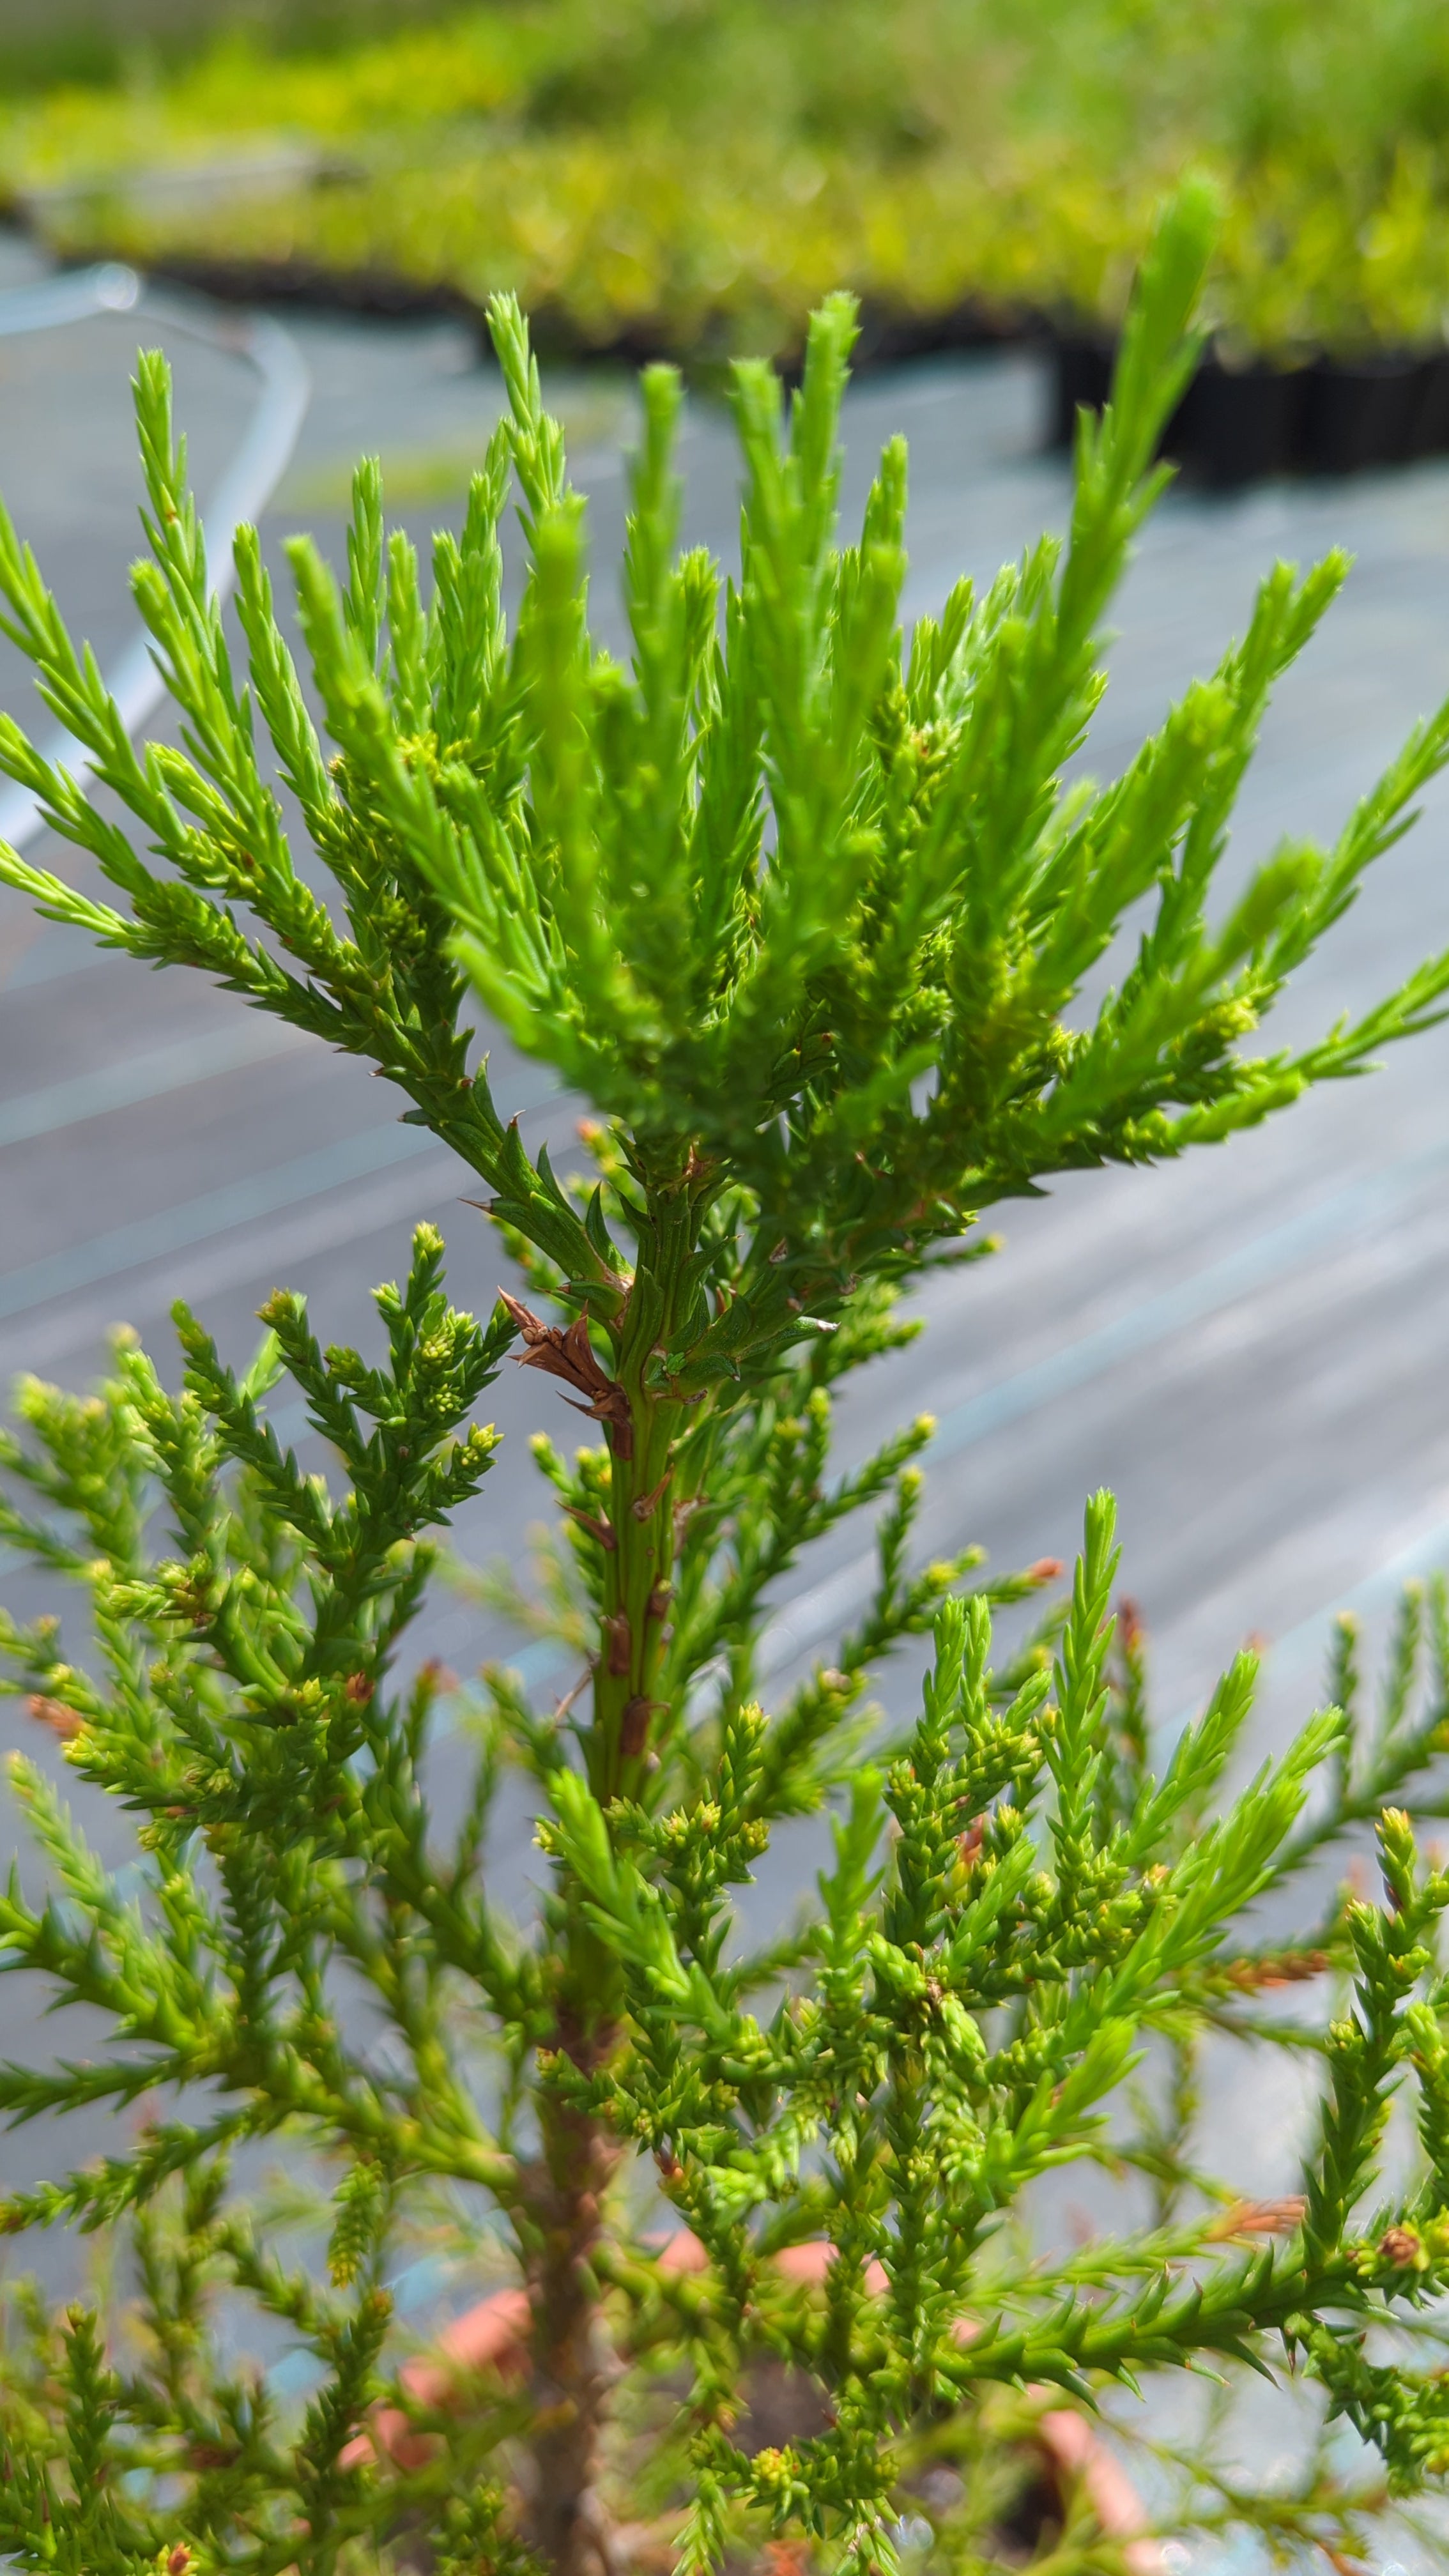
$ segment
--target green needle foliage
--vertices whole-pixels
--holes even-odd
[[[985,1580],[974,1551],[919,1569],[909,1551],[928,1419],[844,1477],[827,1472],[836,1383],[910,1336],[894,1300],[922,1269],[984,1250],[981,1215],[1064,1170],[1157,1159],[1227,1137],[1443,1014],[1449,954],[1305,1050],[1251,1053],[1252,1034],[1449,757],[1449,708],[1422,725],[1329,850],[1290,841],[1214,904],[1236,796],[1272,686],[1311,636],[1346,568],[1271,572],[1242,638],[1109,787],[1061,783],[1103,691],[1097,636],[1160,474],[1149,460],[1188,370],[1212,207],[1190,187],[1165,214],[1138,290],[1110,410],[1080,429],[1071,531],[899,637],[907,461],[887,447],[856,545],[837,546],[838,417],[854,324],[844,299],[819,314],[794,403],[763,366],[735,375],[745,494],[739,580],[676,548],[675,378],[649,373],[624,570],[630,668],[590,640],[583,521],[515,308],[494,312],[510,407],[425,587],[362,466],[342,587],[306,540],[291,545],[305,685],[249,529],[236,542],[243,677],[214,601],[159,358],[137,378],[150,553],[132,579],[178,714],[182,748],[134,748],[27,552],[0,521],[4,623],[110,796],[105,810],[4,718],[0,756],[121,900],[0,855],[43,910],[149,962],[190,966],[376,1067],[476,1175],[523,1284],[481,1325],[447,1303],[440,1238],[420,1228],[406,1284],[378,1291],[382,1356],[320,1345],[299,1299],[278,1292],[241,1375],[183,1308],[179,1392],[126,1336],[94,1395],[23,1385],[0,1534],[71,1599],[79,1646],[52,1617],[0,1627],[4,1670],[83,1780],[136,1817],[136,1862],[109,1876],[35,1763],[14,1772],[51,1884],[0,1902],[0,1961],[103,2024],[84,2056],[0,2073],[11,2121],[145,2107],[104,2156],[4,2202],[10,2231],[68,2223],[114,2244],[107,2315],[10,2300],[0,2548],[65,2576],[547,2568],[553,2576],[789,2559],[888,2576],[903,2548],[944,2571],[992,2564],[1043,2413],[1158,2374],[1241,2364],[1319,2389],[1406,2494],[1449,2468],[1449,2391],[1430,2336],[1449,2271],[1449,1876],[1414,1851],[1449,1728],[1449,1615],[1442,1590],[1407,1600],[1380,1711],[1366,1718],[1347,1629],[1328,1707],[1242,1786],[1256,1665],[1242,1655],[1156,1770],[1136,1621],[1113,1627],[1113,1507],[1093,1500],[1069,1601],[992,1639],[1056,1568]],[[465,1693],[417,1650],[441,1533],[495,1463],[474,1411],[510,1347],[596,1426],[574,1457],[534,1444],[562,1513],[540,1600],[506,1597],[577,1656],[577,1689],[541,1715],[506,1672]],[[1298,2196],[1264,2205],[1209,2169],[1195,2126],[1208,2046],[1289,2050],[1322,2092]],[[816,1537],[873,1509],[880,1576],[834,1659],[762,1707],[758,1650],[771,1588]],[[588,1173],[560,1175],[499,1114],[467,1020],[474,1003],[594,1107]],[[781,1821],[824,1813],[835,1840],[813,1913],[759,1948],[739,1900]],[[1134,2183],[1124,2231],[1064,2255],[1032,2251],[1022,2194],[1083,2161]],[[412,2356],[391,2296],[411,2248],[491,2293],[439,2350]],[[1373,2497],[1311,2468],[1270,2529],[1346,2549]],[[489,1891],[498,1836],[527,1801],[546,1863],[536,1917],[511,1923]],[[930,1632],[918,1718],[892,1741],[868,1694],[883,1657]],[[1055,2571],[1121,2564],[1069,2481],[1042,2546]],[[284,1377],[341,1483],[303,1472],[268,1406]],[[1375,1820],[1385,1901],[1332,1892],[1346,1842]],[[500,527],[516,482],[525,537],[521,606],[505,624]],[[1198,2484],[1179,2514],[1217,2528],[1252,2501]],[[245,2359],[245,2309],[288,2354],[267,2377]],[[1395,2095],[1415,2104],[1418,2147],[1384,2160]],[[455,1733],[446,1797],[430,1750],[445,1713]]]

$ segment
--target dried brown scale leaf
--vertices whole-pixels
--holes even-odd
[[[81,1733],[85,1721],[74,1709],[56,1698],[42,1694],[31,1694],[26,1701],[27,1715],[44,1725],[63,1741],[72,1740]]]
[[[618,1542],[612,1525],[578,1506],[566,1503],[562,1507],[567,1517],[591,1537],[609,1554],[616,1553]]]
[[[1311,1981],[1326,1973],[1333,1963],[1330,1953],[1318,1948],[1299,1950],[1279,1950],[1260,1958],[1242,1958],[1229,1961],[1222,1972],[1230,1986],[1245,1992],[1269,1991]]]
[[[615,1453],[626,1460],[633,1455],[632,1418],[627,1391],[601,1368],[593,1351],[586,1317],[580,1316],[566,1327],[550,1325],[502,1288],[497,1295],[528,1345],[515,1359],[520,1366],[538,1368],[570,1385],[589,1400],[576,1408],[606,1425]]]
[[[1265,2234],[1289,2234],[1299,2225],[1304,2215],[1305,2201],[1302,2195],[1289,2195],[1276,2200],[1239,2202],[1228,2210],[1205,2231],[1205,2243],[1228,2242]]]

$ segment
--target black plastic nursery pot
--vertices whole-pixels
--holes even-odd
[[[1449,452],[1449,350],[1431,354],[1391,351],[1350,358],[1324,356],[1295,368],[1263,362],[1235,365],[1209,349],[1163,435],[1162,448],[1193,481],[1210,488],[1231,489],[1289,472],[1346,475]],[[1113,350],[1102,335],[1063,331],[1053,338],[1052,439],[1057,448],[1070,446],[1078,406],[1100,409],[1109,389]]]
[[[1181,462],[1197,480],[1213,488],[1229,489],[1292,471],[1300,460],[1305,375],[1303,370],[1278,368],[1262,363],[1233,368],[1212,352],[1206,355],[1163,435],[1163,453]]]
[[[1422,361],[1422,377],[1418,412],[1415,420],[1411,453],[1417,457],[1449,453],[1449,348]]]
[[[1052,395],[1050,444],[1057,449],[1070,449],[1074,443],[1076,418],[1080,407],[1099,412],[1108,400],[1116,344],[1105,336],[1057,332],[1052,339]]]
[[[1215,489],[1229,489],[1298,469],[1303,462],[1302,422],[1306,369],[1277,367],[1264,362],[1234,365],[1209,349],[1164,431],[1160,449],[1197,482]],[[1071,447],[1078,407],[1100,410],[1109,393],[1116,346],[1102,334],[1058,330],[1052,341],[1051,441],[1056,448]]]
[[[1321,358],[1306,370],[1302,416],[1302,462],[1307,471],[1341,475],[1405,461],[1414,453],[1428,364],[1422,357],[1388,354],[1355,360]]]

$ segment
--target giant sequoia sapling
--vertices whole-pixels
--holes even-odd
[[[5,625],[111,796],[105,808],[0,719],[0,755],[120,901],[0,853],[0,873],[47,912],[147,961],[189,966],[375,1066],[472,1170],[523,1277],[482,1325],[447,1304],[441,1239],[420,1228],[405,1285],[379,1291],[383,1356],[320,1345],[300,1299],[278,1292],[242,1374],[181,1308],[182,1392],[124,1337],[95,1396],[23,1388],[3,1535],[85,1603],[74,1651],[51,1621],[2,1631],[7,1682],[59,1731],[75,1773],[138,1819],[130,1893],[106,1875],[33,1764],[14,1773],[57,1891],[0,1904],[5,1962],[105,2016],[113,2040],[85,2060],[0,2073],[11,2116],[145,2103],[111,2157],[8,2200],[7,2224],[119,2229],[137,2273],[138,2312],[18,2310],[7,2376],[0,2538],[20,2565],[78,2571],[520,2566],[593,2576],[676,2546],[690,2569],[789,2538],[841,2567],[889,2569],[901,2545],[965,2567],[990,2554],[969,2481],[944,2505],[921,2460],[1000,2439],[1007,2407],[1224,2358],[1313,2373],[1407,2487],[1449,2461],[1449,2381],[1362,2346],[1366,2323],[1418,2312],[1449,2266],[1449,2056],[1436,1931],[1449,1881],[1412,1843],[1449,1701],[1445,1615],[1407,1621],[1382,1720],[1360,1729],[1352,1686],[1220,1812],[1216,1800],[1253,1709],[1254,1662],[1241,1656],[1154,1777],[1133,1639],[1112,1648],[1113,1511],[1094,1500],[1069,1602],[992,1667],[992,1615],[1044,1581],[908,1560],[925,1420],[833,1483],[826,1474],[835,1386],[908,1335],[897,1294],[932,1263],[975,1257],[985,1211],[1065,1170],[1155,1160],[1224,1139],[1441,1014],[1449,954],[1305,1050],[1254,1053],[1253,1033],[1449,756],[1449,709],[1420,726],[1329,850],[1289,841],[1210,914],[1236,795],[1270,692],[1333,600],[1344,563],[1267,575],[1245,633],[1109,787],[1061,783],[1101,694],[1100,622],[1160,479],[1153,449],[1186,376],[1212,211],[1191,186],[1165,214],[1141,277],[1109,411],[1080,427],[1070,532],[899,637],[907,459],[887,446],[856,544],[837,546],[838,417],[855,322],[845,297],[818,314],[796,398],[762,365],[735,371],[745,495],[739,580],[677,547],[676,378],[647,372],[624,570],[631,667],[590,641],[583,521],[516,309],[493,308],[508,407],[425,592],[412,545],[385,529],[377,470],[359,468],[344,586],[305,539],[289,547],[314,722],[251,529],[235,545],[243,678],[214,600],[158,357],[137,376],[149,552],[132,579],[179,717],[182,746],[135,749],[7,521],[0,528]],[[478,1708],[475,1791],[462,1816],[431,1812],[426,1748],[443,1682],[419,1654],[438,1533],[503,1457],[474,1412],[509,1349],[588,1418],[586,1447],[534,1446],[558,1499],[579,1687],[543,1714],[501,1673]],[[1354,1986],[1341,2017],[1292,2034],[1324,2058],[1324,2108],[1298,2200],[1248,2220],[1191,2158],[1189,2068],[1205,2029],[1264,2037],[1255,1991],[1338,1969]],[[879,1585],[829,1663],[762,1708],[756,1654],[770,1587],[845,1513],[878,1506]],[[508,2333],[463,2388],[407,2366],[386,2283],[417,2235],[506,2261]],[[1033,2176],[1085,2156],[1152,2174],[1156,2224],[1034,2265],[1002,2223]],[[471,1033],[478,1006],[595,1108],[588,1185],[558,1175],[498,1113]],[[733,1908],[777,1821],[828,1809],[836,1853],[802,1932],[752,1952]],[[1248,1909],[1377,1813],[1387,1905],[1358,1898],[1269,1946]],[[528,1782],[550,1875],[536,1920],[509,1924],[489,1896],[489,1806],[505,1769]],[[327,2263],[307,2262],[302,2200],[249,2202],[237,2151],[288,2139],[331,2193]],[[240,2294],[311,2350],[316,2385],[303,2403],[232,2358]],[[763,2360],[789,2363],[815,2395],[813,2431],[745,2443],[740,2395]],[[935,1631],[919,1717],[893,1742],[867,1711],[871,1671],[901,1638]],[[1421,2162],[1370,2223],[1386,2103],[1402,2083],[1418,2098]],[[283,1376],[341,1463],[340,1491],[303,1472],[267,1419]],[[1176,2130],[1137,2111],[1125,2079],[1145,2052],[1178,2068]],[[1083,1020],[1077,996],[1143,901],[1149,917],[1125,970]],[[517,482],[526,569],[511,633],[502,612],[501,525]],[[688,2240],[658,2259],[659,2196]],[[290,812],[323,867],[293,865]]]

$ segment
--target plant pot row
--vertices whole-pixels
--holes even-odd
[[[1208,350],[1163,434],[1160,449],[1196,481],[1217,489],[1237,488],[1263,478],[1292,473],[1344,475],[1449,452],[1449,349],[1428,353],[1387,353],[1356,359],[1319,358],[1291,368],[1258,363],[1235,366]],[[1052,444],[1069,447],[1079,406],[1099,411],[1107,396],[1115,350],[1105,338],[1059,331],[1053,338]]]
[[[1293,471],[1340,475],[1449,452],[1449,353],[1449,347],[1432,353],[1387,353],[1350,361],[1325,357],[1291,368],[1259,362],[1235,367],[1209,350],[1163,435],[1162,450],[1200,484],[1225,490]],[[190,258],[177,254],[154,263],[153,274],[228,301],[302,303],[392,317],[445,311],[484,327],[479,304],[456,287],[424,284],[382,271],[341,272],[304,260]],[[856,362],[860,371],[930,354],[1040,340],[1044,322],[1029,310],[966,300],[948,311],[927,317],[866,304]],[[1100,409],[1107,396],[1116,347],[1110,338],[1069,326],[1052,328],[1052,445],[1070,447],[1078,406]],[[639,317],[610,336],[584,341],[566,314],[544,310],[532,314],[535,343],[553,356],[608,357],[634,364],[680,353],[660,318]],[[798,381],[801,352],[779,362],[788,381]],[[693,360],[711,372],[707,353],[696,349]]]
[[[1200,484],[1226,490],[1290,472],[1342,475],[1449,452],[1449,353],[1449,347],[1429,353],[1389,352],[1351,360],[1324,356],[1290,368],[1263,362],[1234,365],[1209,349],[1163,434],[1160,450]],[[449,312],[482,324],[477,306],[461,292],[367,270],[347,275],[303,261],[189,259],[176,256],[157,263],[155,273],[229,301],[309,303],[386,315]],[[947,313],[924,319],[868,307],[863,314],[859,366],[884,366],[917,356],[1036,338],[1042,325],[1027,312],[967,301]],[[1116,347],[1111,338],[1067,326],[1052,329],[1051,444],[1069,449],[1079,406],[1100,411],[1109,389]],[[668,332],[645,321],[585,350],[564,316],[534,313],[535,340],[555,354],[610,356],[636,363],[671,351]],[[798,378],[798,360],[782,362],[786,378]]]

